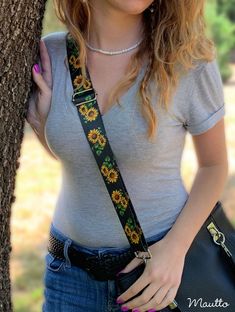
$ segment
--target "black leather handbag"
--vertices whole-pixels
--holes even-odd
[[[214,311],[212,312],[220,311],[235,312],[235,265],[234,261],[235,249],[235,231],[224,213],[221,202],[218,201],[211,213],[196,236],[186,255],[183,273],[181,283],[175,298],[178,305],[178,310],[184,312]],[[145,267],[144,263],[127,273],[120,273],[117,278],[118,289],[119,295],[127,289],[137,280],[142,273]]]
[[[198,312],[204,311],[216,312],[220,311],[231,312],[235,312],[235,230],[225,214],[221,201],[218,201],[196,236],[186,255],[181,283],[174,301],[165,309],[184,312]],[[96,97],[96,93],[93,88],[88,70],[86,67],[87,75],[84,85],[78,87],[78,80],[81,79],[81,67],[76,64],[79,64],[79,51],[75,41],[70,33],[67,33],[66,42],[69,67],[74,92],[72,96],[72,102],[77,108],[80,119],[88,142],[90,146],[110,196],[112,202],[134,254],[138,258],[142,258],[144,261],[129,273],[120,273],[116,278],[117,291],[119,296],[135,282],[143,272],[147,259],[152,257],[145,238],[123,180],[114,155],[111,149],[106,133],[97,101]],[[140,295],[144,289],[142,289],[135,297]]]

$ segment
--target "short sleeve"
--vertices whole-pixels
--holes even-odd
[[[200,134],[206,131],[214,126],[225,114],[225,105],[224,100],[223,85],[220,73],[216,59],[212,60],[214,61],[204,63],[201,69],[196,71],[193,76],[193,80],[190,87],[191,92],[190,93],[188,101],[189,105],[186,114],[187,114],[186,119],[184,126],[190,134],[195,135]]]
[[[66,54],[65,51],[66,44],[65,46],[65,37],[67,33],[66,31],[58,31],[56,32],[52,32],[45,35],[41,38],[44,42],[47,48],[48,53],[50,58],[52,70],[52,74],[53,78],[55,74],[55,68],[60,66]]]

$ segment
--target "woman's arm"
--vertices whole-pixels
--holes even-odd
[[[141,277],[122,294],[116,299],[121,299],[128,302],[123,305],[130,309],[137,307],[141,311],[145,311],[153,307],[158,310],[163,309],[173,301],[176,295],[181,282],[185,259],[186,254],[198,232],[220,197],[225,185],[228,174],[228,165],[226,145],[224,123],[223,117],[225,114],[223,91],[223,86],[218,67],[216,61],[204,63],[200,70],[193,71],[191,76],[189,88],[190,94],[187,95],[187,100],[181,102],[179,109],[181,113],[184,126],[192,136],[195,149],[198,161],[198,169],[186,202],[172,227],[163,238],[149,247],[152,255],[151,261],[148,261]],[[140,259],[135,258],[121,271],[125,273],[129,272],[140,263]],[[146,288],[143,293],[130,301],[129,299],[139,293],[145,286]]]
[[[224,118],[222,118],[216,125],[204,133],[192,136],[193,142],[197,157],[199,167],[192,185],[187,202],[182,210],[173,226],[164,238],[167,243],[177,248],[181,248],[183,253],[187,252],[196,235],[206,219],[209,215],[224,189],[228,174],[228,164],[226,142],[224,124]]]
[[[29,99],[29,105],[26,119],[36,134],[40,142],[43,146],[54,159],[58,159],[56,157],[50,149],[47,143],[45,135],[45,124],[47,119],[51,104],[52,92],[53,83],[52,74],[52,69],[50,57],[46,46],[44,41],[40,39],[40,57],[42,72],[41,71],[39,65],[35,64],[32,69],[32,75],[37,87],[33,94],[32,93]]]
[[[121,306],[129,309],[138,308],[144,311],[154,306],[158,310],[164,308],[172,302],[176,295],[181,281],[186,253],[198,232],[219,198],[224,188],[228,173],[228,165],[224,126],[224,119],[222,119],[211,128],[202,134],[192,136],[197,156],[199,167],[186,203],[171,229],[167,233],[164,238],[149,247],[152,255],[152,261],[148,262],[144,271],[141,277],[122,294],[117,298],[117,302],[125,303]],[[131,271],[140,263],[139,259],[135,258],[121,271],[126,273]],[[137,294],[146,286],[148,286],[144,292],[139,296],[129,301],[128,300]]]

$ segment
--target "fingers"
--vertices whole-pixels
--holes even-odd
[[[122,307],[125,306],[129,309],[132,309],[137,308],[138,312],[149,311],[160,311],[172,303],[176,295],[178,287],[171,287],[169,290],[169,286],[163,286],[159,288],[156,293],[156,285],[152,284],[150,284],[144,291],[141,296],[142,298],[140,302],[140,298],[136,298],[128,303],[123,305]]]
[[[150,283],[147,288],[144,289],[143,293],[139,296],[130,301],[126,304],[125,302],[123,306],[127,306],[130,309],[138,308],[139,311],[146,311],[152,308],[152,307],[156,307],[157,308],[161,303],[169,288],[168,286],[163,286],[157,289],[157,288],[156,284],[152,283]]]
[[[124,302],[128,301],[128,300],[136,295],[145,288],[149,285],[149,276],[146,272],[146,267],[143,268],[144,271],[138,279],[124,292],[117,298],[117,301],[122,302],[120,301]],[[137,303],[139,299],[139,295],[136,299],[132,299],[128,304],[128,308],[130,308],[132,307],[132,303],[137,301]],[[126,272],[121,271],[124,273]],[[141,265],[140,263],[139,265]]]
[[[52,88],[52,73],[51,62],[49,54],[46,46],[44,41],[42,40],[40,40],[40,57],[42,68],[42,75],[47,84],[49,88]]]
[[[139,306],[142,308],[146,308],[152,304],[149,303],[153,303],[153,297],[155,297],[154,302],[156,306],[156,302],[159,303],[161,302],[164,297],[165,293],[166,293],[166,289],[163,289],[163,287],[160,287],[156,292],[156,285],[152,284],[148,284],[150,285],[143,291],[142,298],[143,302],[138,302],[138,298],[135,298],[133,301],[133,306]],[[158,298],[156,298],[156,293],[158,294]],[[147,301],[147,305],[146,303]]]
[[[168,291],[165,296],[161,302],[161,303],[156,306],[157,309],[162,309],[171,304],[175,298],[176,296],[178,287],[174,286],[176,287],[171,287]]]
[[[34,87],[29,97],[29,103],[27,112],[26,119],[36,134],[40,133],[47,117],[50,106],[52,91],[52,78],[51,65],[50,58],[45,44],[41,39],[40,44],[40,57],[39,64],[35,64],[32,68],[32,77],[35,83],[32,85],[37,87]]]
[[[40,92],[43,93],[48,93],[50,92],[50,88],[49,88],[40,71],[40,68],[38,64],[35,64],[32,69],[33,80],[34,80],[38,87]]]
[[[152,297],[152,304],[153,302],[155,306],[156,306],[162,303],[163,300],[166,294],[169,289],[169,287],[165,285],[165,286],[160,287],[156,292],[155,290],[155,294],[153,299]],[[155,288],[156,290],[156,286],[155,284]]]
[[[143,260],[139,261],[141,260],[135,257],[132,261],[129,262],[123,270],[119,272],[120,274],[120,272],[125,273],[127,273],[131,271],[143,262],[141,261]]]

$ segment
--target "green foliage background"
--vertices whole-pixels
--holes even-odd
[[[230,62],[231,54],[235,47],[235,24],[234,26],[235,18],[235,0],[208,0],[206,8],[206,16],[208,27],[208,33],[215,43],[217,48],[217,57],[220,69],[221,74],[224,81],[227,81],[230,77],[232,73],[229,62]]]
[[[217,2],[217,10],[219,14],[222,12],[234,23],[235,21],[235,0],[219,0],[215,1],[215,0],[213,1]]]

